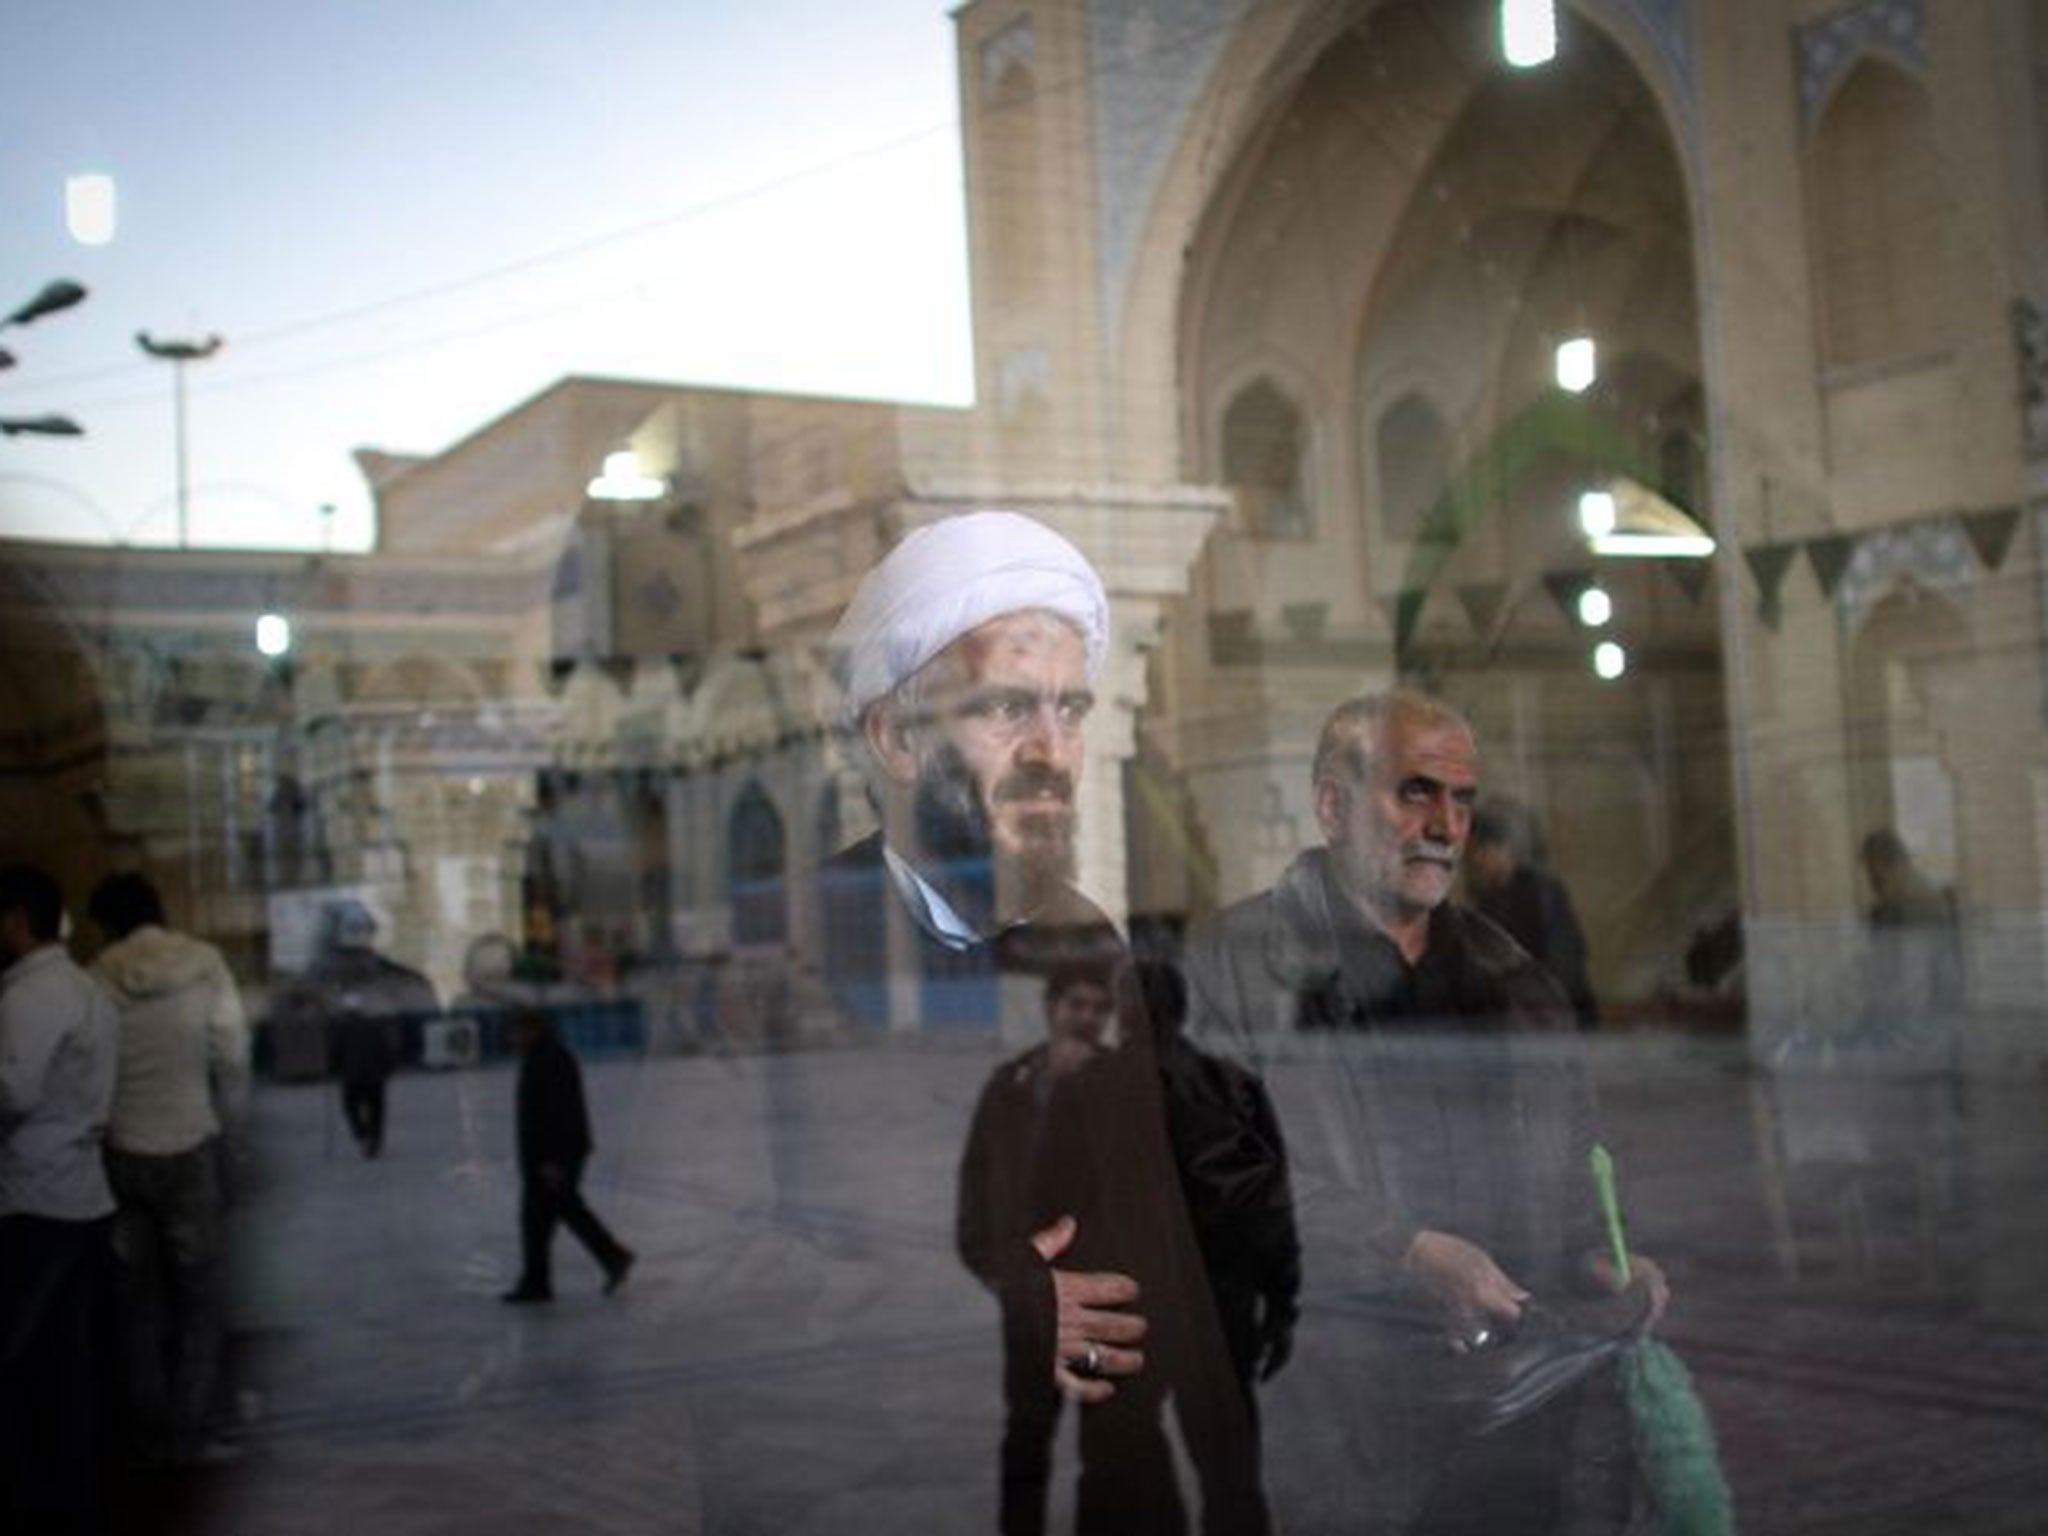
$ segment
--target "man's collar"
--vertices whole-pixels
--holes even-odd
[[[920,927],[932,938],[946,948],[958,952],[967,950],[984,941],[984,937],[962,918],[952,904],[905,859],[884,841],[881,853],[893,881]]]

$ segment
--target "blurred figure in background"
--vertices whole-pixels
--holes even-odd
[[[75,965],[59,941],[63,915],[60,889],[46,871],[18,864],[0,873],[0,1175],[0,1530],[24,1536],[94,1532],[104,1529],[105,1353],[103,1326],[108,1226],[116,1206],[102,1165],[102,1144],[113,1096],[116,1065],[115,1012],[108,995]]]
[[[1047,977],[1044,995],[1047,1039],[996,1068],[979,1096],[959,1171],[956,1213],[956,1247],[962,1262],[1001,1302],[1014,1258],[1035,1231],[1029,1186],[1054,1085],[1089,1063],[1108,1046],[1113,1010],[1108,979],[1100,967],[1064,965]],[[1045,1530],[1054,1438],[1063,1401],[1042,1352],[1028,1345],[1029,1331],[1006,1318],[1004,1364],[1005,1421],[1001,1454],[1002,1501],[999,1528],[1004,1536],[1025,1536]]]
[[[243,1107],[248,1083],[248,1041],[240,995],[218,949],[167,927],[160,894],[146,877],[127,872],[103,879],[89,898],[88,912],[110,941],[91,966],[118,1008],[118,1071],[106,1141],[106,1168],[119,1207],[114,1234],[126,1343],[131,1433],[144,1460],[181,1464],[218,1457],[226,1448],[208,1438],[224,1323],[225,1259],[224,1133]]]
[[[1868,833],[1861,846],[1861,858],[1874,900],[1868,911],[1868,953],[1861,1034],[1865,1043],[1905,1051],[1925,1067],[1944,1069],[1955,1067],[1963,996],[1962,961],[1955,899],[1952,890],[1935,884],[1917,866],[1903,841],[1890,829]]]
[[[329,1037],[330,1061],[340,1082],[343,1116],[365,1159],[379,1157],[385,1138],[386,1086],[401,1057],[404,1024],[420,1022],[439,1013],[439,1000],[430,982],[420,973],[376,953],[377,920],[364,903],[346,898],[328,907],[322,952],[302,980],[322,1008]]]
[[[593,1147],[579,1064],[559,1037],[548,1014],[536,1008],[520,1008],[512,1017],[512,1039],[520,1058],[516,1092],[517,1153],[522,1185],[521,1215],[522,1269],[518,1283],[500,1299],[512,1305],[552,1301],[551,1248],[556,1225],[566,1225],[604,1271],[604,1294],[611,1295],[623,1284],[636,1256],[618,1241],[584,1202],[580,1193],[581,1172]]]
[[[1588,946],[1566,886],[1547,866],[1544,845],[1532,811],[1515,800],[1494,796],[1480,802],[1472,816],[1466,866],[1470,894],[1477,910],[1504,929],[1561,984],[1582,1029],[1598,1024],[1598,1008],[1590,981]]]

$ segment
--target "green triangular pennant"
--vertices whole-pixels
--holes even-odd
[[[1980,561],[1988,573],[1996,573],[2002,564],[2017,528],[2020,514],[2018,507],[2004,507],[1960,514],[1959,520]]]
[[[1805,544],[1807,556],[1823,595],[1828,601],[1832,600],[1854,552],[1856,540],[1853,535],[1835,534],[1809,540]]]
[[[1489,636],[1500,611],[1506,590],[1505,584],[1500,582],[1462,584],[1455,590],[1458,599],[1474,632],[1482,638]]]

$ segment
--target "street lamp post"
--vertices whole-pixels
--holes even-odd
[[[172,363],[174,385],[174,448],[176,459],[176,490],[178,547],[185,548],[189,542],[188,469],[187,461],[185,368],[189,363],[204,360],[216,354],[224,344],[224,338],[214,333],[201,340],[157,340],[144,330],[134,337],[138,346],[146,355]]]
[[[87,297],[87,289],[71,279],[57,279],[45,284],[37,294],[0,318],[0,329],[28,326],[45,317],[74,307]],[[83,436],[83,428],[70,417],[53,413],[30,417],[0,417],[0,436],[12,437],[20,435]],[[0,348],[0,369],[12,368],[17,361],[11,352]]]

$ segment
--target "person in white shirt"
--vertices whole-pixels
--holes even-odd
[[[119,1007],[118,1068],[106,1143],[106,1168],[119,1208],[113,1235],[126,1344],[131,1431],[145,1460],[179,1463],[216,1458],[228,1448],[207,1438],[224,1325],[225,1204],[222,1176],[223,1132],[246,1094],[249,1051],[241,996],[217,948],[166,926],[161,896],[145,876],[127,872],[107,877],[92,893],[87,910],[110,941],[91,967]]]
[[[63,917],[60,890],[46,871],[18,864],[0,873],[0,1163],[0,1530],[47,1532],[91,1531],[101,1528],[105,1406],[98,1384],[104,1371],[100,1333],[107,1230],[115,1205],[100,1159],[116,1071],[113,1004],[58,943]]]

